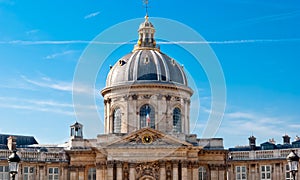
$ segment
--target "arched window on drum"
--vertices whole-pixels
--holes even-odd
[[[121,133],[121,119],[122,117],[121,110],[120,108],[116,108],[113,113],[113,133]]]
[[[181,132],[182,127],[181,126],[182,122],[181,124],[181,111],[180,109],[176,107],[175,109],[174,107],[173,114],[173,131],[176,132]]]
[[[150,127],[154,129],[155,129],[155,111],[154,107],[148,104],[143,105],[140,109],[140,127],[142,128],[146,127]]]

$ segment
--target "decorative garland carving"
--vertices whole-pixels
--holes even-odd
[[[155,179],[159,179],[159,169],[160,171],[159,163],[157,162],[144,162],[146,163],[141,163],[136,166],[137,178],[137,179],[144,176],[151,176],[155,178]]]

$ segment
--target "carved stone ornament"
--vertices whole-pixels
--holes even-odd
[[[150,99],[151,97],[151,95],[144,95],[143,98],[146,99]]]
[[[141,177],[146,176],[150,176],[156,178],[154,179],[159,179],[159,168],[160,170],[159,163],[157,162],[153,162],[149,163],[145,162],[146,163],[141,163],[136,166],[137,178],[138,180]]]
[[[166,98],[167,101],[170,101],[172,97],[169,95],[167,95]]]
[[[138,95],[134,94],[132,96],[132,100],[137,100],[138,99]]]

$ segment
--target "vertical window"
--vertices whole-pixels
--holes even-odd
[[[48,180],[59,180],[59,169],[56,167],[52,167],[48,169]]]
[[[96,168],[90,168],[88,171],[88,180],[96,180]]]
[[[0,180],[9,180],[9,170],[8,166],[0,166]]]
[[[236,180],[246,180],[247,178],[247,171],[246,166],[236,166]]]
[[[293,180],[292,174],[290,173],[289,166],[290,165],[286,164],[285,173],[285,179],[288,180]]]
[[[23,180],[34,180],[35,178],[35,174],[34,167],[27,167],[26,165],[23,169]]]
[[[113,116],[113,133],[120,133],[121,131],[121,115],[122,117],[121,113],[121,109],[120,108],[116,108],[114,111]]]
[[[206,171],[205,167],[201,166],[200,168],[199,166],[199,180],[206,180]]]
[[[264,166],[260,166],[261,174],[261,179],[264,180],[271,180],[271,166],[269,165],[262,165]]]
[[[143,105],[140,109],[140,126],[141,128],[146,127],[150,127],[154,129],[155,129],[155,111],[154,109],[151,105],[147,104],[145,105]]]
[[[173,111],[173,131],[176,132],[181,132],[181,110],[179,108],[175,108]]]

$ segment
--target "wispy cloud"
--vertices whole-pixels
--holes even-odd
[[[213,41],[173,41],[167,42],[161,41],[157,41],[158,44],[241,44],[262,43],[270,43],[291,42],[296,42],[300,41],[300,38],[292,38],[288,39],[254,39],[234,40]],[[136,44],[136,42],[108,42],[96,41],[76,40],[56,41],[29,41],[19,40],[15,40],[13,41],[0,41],[0,44],[15,45],[58,45],[79,44],[91,44],[108,45],[117,44],[121,45],[126,44]]]
[[[55,58],[67,55],[69,55],[77,52],[73,50],[66,50],[68,51],[59,52],[61,53],[56,53],[46,56],[45,59],[55,59]]]
[[[60,102],[56,102],[52,100],[40,100],[26,99],[11,97],[0,97],[0,107],[2,108],[17,109],[35,111],[48,112],[73,116],[74,116],[73,105],[71,104]]]
[[[298,129],[299,125],[293,124],[293,118],[285,116],[283,117],[256,112],[235,111],[235,112],[226,113],[223,120],[221,127],[219,130],[218,135],[223,137],[226,139],[235,138],[235,142],[231,142],[227,140],[227,144],[231,147],[236,145],[247,144],[247,138],[252,134],[258,138],[260,143],[269,139],[274,138],[280,143],[281,137],[285,132],[291,135],[296,133],[297,129]],[[287,125],[292,124],[294,125]]]
[[[71,116],[75,116],[74,109],[74,105],[71,103],[61,102],[53,100],[41,99],[38,100],[34,99],[28,99],[12,97],[0,97],[0,108],[18,109],[34,111],[38,111],[54,113],[67,115]],[[86,113],[90,112],[91,110],[95,110],[96,107],[93,105],[89,105],[77,104],[76,106]]]
[[[36,80],[30,79],[25,76],[22,75],[21,77],[24,81],[28,83],[39,87],[51,89],[56,90],[63,91],[71,93],[75,92],[78,93],[88,94],[90,95],[96,93],[94,92],[98,92],[96,90],[88,87],[89,86],[83,85],[77,85],[75,90],[73,87],[73,82],[68,82],[56,80],[50,79],[52,78],[44,77],[43,78]]]
[[[29,35],[35,34],[40,31],[38,30],[40,29],[34,29],[27,31],[26,34]]]
[[[59,81],[53,80],[49,78],[43,78],[40,80],[34,80],[30,79],[25,76],[21,76],[22,79],[31,84],[41,87],[55,89],[53,90],[67,91],[71,92],[72,90],[72,83],[68,82]]]
[[[276,14],[274,14],[263,16],[252,18],[246,20],[241,22],[243,24],[249,24],[262,23],[266,22],[275,21],[283,20],[296,17],[299,16],[300,16],[300,11],[291,11],[293,12],[288,12]]]
[[[84,17],[84,19],[88,19],[96,16],[100,14],[100,11],[96,11],[98,12],[94,12],[89,14]]]

